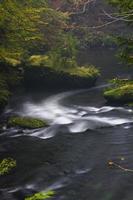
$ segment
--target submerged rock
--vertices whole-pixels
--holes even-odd
[[[44,192],[40,192],[36,193],[33,195],[26,198],[24,199],[27,200],[41,200],[48,199],[54,196],[55,192],[51,190],[50,191]]]
[[[7,158],[3,159],[0,163],[0,176],[3,175],[8,174],[12,169],[16,167],[16,161],[14,159],[10,158]]]

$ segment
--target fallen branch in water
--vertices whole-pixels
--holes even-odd
[[[118,164],[112,161],[109,161],[108,164],[109,167],[116,167],[126,172],[133,172],[133,169],[131,169],[125,168]]]

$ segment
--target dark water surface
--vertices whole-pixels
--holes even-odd
[[[112,77],[116,74],[123,77],[125,74],[126,78],[132,74],[120,66],[113,57],[113,51],[99,50],[84,53],[80,55],[81,62],[88,63],[90,61],[94,64],[101,67],[102,71],[102,77],[99,81],[97,86],[90,89],[71,91],[63,91],[59,92],[55,91],[27,92],[21,94],[21,96],[15,96],[5,112],[5,116],[8,113],[16,113],[22,116],[28,116],[37,117],[48,120],[50,124],[49,128],[33,130],[8,129],[3,132],[0,138],[0,158],[8,157],[12,157],[17,160],[17,168],[10,174],[5,177],[0,177],[0,200],[24,200],[25,196],[40,191],[52,189],[56,191],[55,199],[62,200],[133,200],[133,172],[124,171],[118,168],[109,168],[108,161],[112,160],[118,164],[126,168],[133,169],[133,110],[127,107],[106,105],[106,102],[102,96],[105,80]]]

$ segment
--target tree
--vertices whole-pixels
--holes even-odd
[[[124,1],[118,0],[108,0],[112,5],[117,7],[118,9],[118,13],[116,13],[113,15],[116,19],[120,19],[128,24],[132,29],[133,21],[133,1],[131,0],[122,0]],[[118,43],[120,47],[120,57],[121,57],[123,61],[125,61],[130,65],[132,65],[133,63],[133,37],[132,30],[130,35],[129,33],[127,37],[118,37]]]
[[[1,38],[0,45],[0,59],[9,58],[21,58],[30,51],[34,49],[35,50],[37,46],[40,46],[40,50],[45,44],[48,48],[52,45],[54,46],[57,41],[61,38],[61,34],[64,29],[67,17],[67,15],[60,11],[56,11],[50,7],[46,1],[38,0],[40,1],[32,0],[25,1],[13,0],[8,0],[6,1],[2,1],[0,5],[0,34]],[[39,50],[39,48],[36,49]]]

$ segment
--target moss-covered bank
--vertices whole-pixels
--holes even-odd
[[[36,88],[34,87],[51,88],[81,88],[93,86],[99,75],[99,71],[93,66],[83,66],[79,67],[76,62],[75,57],[70,58],[66,57],[59,57],[57,56],[57,52],[53,52],[45,55],[32,55],[32,56],[28,58],[23,60],[9,59],[5,58],[4,60],[0,60],[0,70],[1,68],[0,75],[0,111],[2,111],[8,103],[10,95],[14,89],[16,89],[18,85],[18,83],[22,83],[23,86],[23,84],[27,87]],[[24,80],[22,81],[19,80]]]
[[[32,129],[46,127],[48,126],[48,123],[46,121],[38,119],[26,117],[11,117],[8,121],[8,126],[12,127],[13,125],[13,127],[17,126],[19,127]]]
[[[114,79],[114,80],[110,82],[114,83],[112,87],[109,88],[104,91],[104,97],[110,102],[116,102],[125,103],[129,103],[129,104],[133,102],[133,81],[125,79]]]

